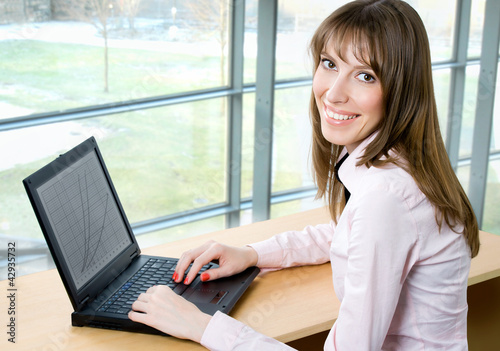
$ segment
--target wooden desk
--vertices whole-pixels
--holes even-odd
[[[140,349],[146,346],[150,350],[162,349],[175,350],[203,350],[201,346],[191,342],[168,337],[86,328],[71,327],[70,316],[72,308],[56,269],[22,277],[16,278],[16,345],[7,342],[8,335],[3,331],[0,335],[0,350],[123,350]],[[270,273],[256,279],[244,296],[230,314],[258,331],[284,342],[288,342],[323,332],[330,329],[338,315],[339,303],[334,294],[329,264],[294,268]],[[233,245],[241,245],[262,240],[285,230],[300,230],[309,224],[324,223],[330,221],[326,209],[316,209],[277,219],[221,231],[154,247],[143,250],[144,254],[177,257],[186,250],[211,239]],[[500,276],[500,260],[497,254],[500,250],[500,237],[491,234],[481,233],[483,245],[479,256],[473,260],[469,284],[478,284]],[[9,281],[0,281],[0,290],[4,297],[0,299],[0,322],[6,332],[9,321],[7,313],[10,301],[6,298]]]

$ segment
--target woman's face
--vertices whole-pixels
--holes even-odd
[[[370,67],[356,59],[351,49],[346,50],[344,60],[340,59],[333,50],[327,48],[325,52],[321,53],[320,62],[313,79],[313,91],[321,119],[322,135],[330,142],[337,145],[345,145],[349,154],[367,137],[376,130],[383,117],[383,106],[382,87],[380,82]]]

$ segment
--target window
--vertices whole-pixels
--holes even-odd
[[[41,0],[36,3],[7,0],[0,16],[0,188],[1,195],[0,239],[16,240],[24,251],[21,274],[52,267],[48,251],[21,182],[25,177],[65,151],[92,135],[96,137],[126,212],[142,247],[252,222],[252,198],[263,189],[253,189],[255,151],[267,143],[270,135],[255,135],[258,6],[269,6],[270,1],[200,0],[179,1],[137,0],[93,0],[101,7],[92,7],[90,0]],[[315,188],[311,177],[309,104],[312,69],[308,51],[308,43],[317,25],[329,14],[348,0],[323,1],[277,0],[277,13],[272,158],[270,206],[270,216],[274,217],[324,205],[322,200],[314,200]],[[478,89],[485,0],[457,1],[410,0],[424,21],[430,38],[436,98],[444,139],[458,141],[456,170],[464,188],[468,190]],[[500,234],[500,225],[496,219],[500,191],[498,185],[500,145],[499,107],[497,103],[492,130],[492,137],[483,229]],[[459,128],[449,128],[451,114],[459,104],[456,92],[464,89]],[[463,61],[457,55],[457,46],[466,43]],[[470,23],[468,34],[460,34],[459,25]],[[463,86],[456,82],[463,71]]]
[[[471,8],[470,23],[470,29],[468,49],[468,58],[476,58],[480,57],[481,53],[481,42],[483,33],[483,29],[485,6],[485,0],[472,0]]]
[[[148,232],[149,228],[166,228],[147,235],[139,235],[140,244],[157,243],[200,232],[203,225],[205,231],[224,228],[225,222],[222,215],[174,228],[155,224],[160,218],[175,218],[181,214],[224,205],[228,202],[228,150],[229,132],[228,107],[230,103],[228,47],[233,8],[229,1],[170,1],[140,0],[108,1],[40,0],[36,5],[7,1],[7,11],[0,13],[0,100],[2,128],[0,133],[2,210],[0,221],[0,236],[16,238],[26,250],[30,268],[35,266],[48,255],[42,235],[21,184],[22,179],[53,159],[57,154],[66,151],[92,135],[96,137],[128,217],[137,233]]]
[[[500,233],[500,219],[498,216],[498,210],[500,207],[500,89],[496,89],[495,103],[493,117],[493,124],[491,132],[491,141],[490,160],[488,166],[488,171],[486,188],[483,230],[495,233]],[[496,87],[500,86],[500,77],[497,72],[497,82]]]
[[[180,1],[130,0],[120,1],[98,0],[62,0],[52,1],[52,11],[48,0],[47,7],[30,6],[28,2],[21,4],[16,11],[8,12],[1,17],[0,40],[3,78],[1,84],[4,112],[1,117],[7,117],[69,109],[138,99],[211,88],[227,85],[227,49],[229,14],[230,8],[226,1]]]

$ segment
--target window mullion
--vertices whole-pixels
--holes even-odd
[[[254,159],[253,182],[253,221],[260,221],[268,219],[270,215],[271,181],[272,177],[272,156],[273,134],[274,86],[275,78],[275,60],[276,44],[277,22],[277,0],[259,0],[258,7],[257,50],[256,102],[255,109]]]
[[[228,180],[227,189],[229,206],[233,209],[226,217],[226,227],[235,227],[240,225],[241,183],[242,149],[243,91],[244,50],[245,12],[245,0],[232,0],[231,23],[230,60],[230,87],[237,92],[229,97],[228,119],[229,123],[228,132],[228,157],[227,168]]]
[[[457,18],[455,28],[455,35],[453,52],[453,60],[461,65],[452,69],[451,73],[450,88],[449,113],[447,122],[446,139],[446,146],[450,161],[452,166],[456,172],[458,163],[463,109],[463,105],[465,89],[466,67],[469,35],[471,8],[471,0],[467,1],[457,1]]]
[[[497,0],[487,0],[485,10],[485,18],[483,28],[483,35],[481,52],[480,69],[473,137],[469,188],[468,195],[478,220],[481,229],[482,223],[489,159],[492,126],[493,122],[493,114],[495,95],[495,90],[498,62],[498,57],[500,34],[500,2]]]

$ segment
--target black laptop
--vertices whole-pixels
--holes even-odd
[[[142,324],[133,322],[128,317],[132,302],[152,285],[168,285],[177,293],[195,304],[203,311],[212,315],[219,310],[228,314],[259,272],[258,268],[252,267],[237,275],[209,282],[201,282],[199,276],[188,286],[176,283],[171,279],[178,259],[141,255],[137,242],[114,187],[95,139],[91,137],[23,180],[24,185],[58,270],[73,306],[72,326],[86,326],[146,333],[163,334],[157,330]],[[209,263],[201,271],[215,267],[217,263]]]

